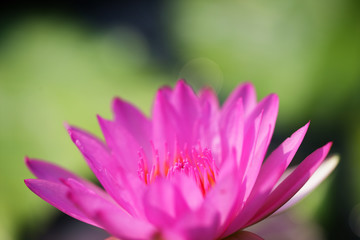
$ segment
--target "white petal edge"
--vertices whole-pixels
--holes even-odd
[[[310,178],[305,184],[289,201],[276,211],[273,215],[275,215],[283,212],[294,205],[306,196],[311,192],[321,183],[327,178],[336,167],[339,163],[340,157],[339,155],[333,155],[324,161],[321,165]],[[297,166],[290,168],[283,174],[283,175],[279,181],[280,184],[284,178],[285,179],[296,167]]]

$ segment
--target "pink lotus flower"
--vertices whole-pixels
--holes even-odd
[[[241,230],[262,220],[276,211],[293,197],[310,178],[309,184],[295,196],[295,200],[299,199],[320,182],[335,167],[337,160],[326,161],[322,164],[331,147],[331,142],[313,152],[291,173],[285,171],[299,147],[308,128],[309,123],[302,127],[287,139],[264,160],[274,129],[278,111],[278,97],[274,93],[257,102],[254,87],[249,83],[243,84],[236,88],[220,109],[216,96],[211,89],[202,89],[197,96],[184,81],[179,81],[174,89],[167,87],[162,88],[157,92],[150,120],[129,103],[117,98],[113,102],[114,120],[106,120],[98,116],[98,120],[107,143],[77,127],[67,126],[69,134],[105,190],[100,188],[68,171],[45,161],[25,158],[27,166],[38,179],[28,179],[24,182],[33,192],[49,203],[65,213],[83,222],[102,228],[112,235],[111,239],[224,239],[262,239],[254,234]],[[289,207],[292,203],[283,207],[282,210]],[[312,176],[319,167],[323,166]]]

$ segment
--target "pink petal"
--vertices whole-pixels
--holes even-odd
[[[103,190],[97,186],[90,182],[86,180],[81,178],[74,174],[54,164],[40,160],[34,159],[30,159],[26,157],[25,162],[27,166],[30,170],[37,178],[47,180],[53,182],[62,183],[64,179],[72,178],[83,183],[83,184],[105,198],[110,198],[110,196]]]
[[[204,206],[195,211],[191,211],[186,214],[180,219],[177,220],[175,225],[172,228],[173,231],[177,232],[178,235],[182,237],[178,239],[190,240],[207,239],[213,239],[217,231],[218,231],[220,218],[219,214],[215,208],[209,205],[208,206]]]
[[[163,88],[159,90],[156,96],[154,104],[152,117],[153,119],[153,132],[154,142],[157,143],[163,144],[167,143],[169,148],[169,152],[173,152],[173,147],[175,143],[182,149],[186,143],[192,147],[193,141],[197,140],[195,125],[196,121],[199,117],[199,112],[200,108],[198,99],[190,87],[183,81],[179,81],[172,92],[167,88]],[[159,148],[160,159],[165,151]]]
[[[155,231],[154,227],[145,221],[132,217],[117,205],[105,199],[91,191],[75,180],[70,179],[66,182],[70,189],[67,197],[83,212],[91,219],[115,237],[129,239],[149,239]]]
[[[152,138],[151,121],[147,118],[135,107],[129,103],[119,98],[115,98],[112,103],[112,107],[114,114],[114,120],[118,126],[120,126],[128,131],[135,139],[139,144],[139,145],[143,147],[146,153],[150,153],[151,151],[150,141]]]
[[[221,161],[222,161],[219,165],[221,168],[221,164],[229,158],[234,157],[239,164],[242,156],[242,152],[241,150],[243,146],[244,134],[244,126],[245,122],[244,115],[243,102],[241,97],[234,107],[232,112],[227,115],[227,119],[224,118],[224,125],[221,130],[220,135],[221,133],[221,144],[222,154]]]
[[[252,126],[248,127],[247,133],[245,135],[245,140],[244,144],[240,163],[238,167],[239,169],[239,180],[237,180],[241,182],[240,188],[236,189],[238,192],[238,197],[237,202],[244,203],[248,197],[251,191],[257,175],[261,165],[261,159],[255,155],[255,146],[257,143],[257,139],[262,118],[262,113],[252,122]],[[238,222],[243,220],[236,217],[232,222],[228,229],[223,234],[223,236],[227,236],[234,232],[238,230]],[[233,209],[233,216],[238,216],[242,209],[244,205],[238,205],[236,209]]]
[[[234,217],[236,210],[240,208],[242,203],[243,194],[245,189],[245,184],[241,184],[241,180],[239,180],[239,176],[238,171],[236,165],[234,165],[231,170],[230,166],[224,166],[221,171],[216,183],[210,191],[206,194],[204,202],[203,207],[209,206],[215,209],[219,214],[219,224],[220,228],[217,232],[216,238],[217,237],[221,236],[225,229],[230,223],[230,222]]]
[[[70,201],[68,200],[67,195],[69,188],[61,183],[40,179],[26,179],[24,181],[28,188],[41,198],[58,209],[66,214],[79,220],[98,227],[100,226],[94,221],[90,219],[82,212]]]
[[[308,156],[288,177],[270,194],[265,203],[257,213],[254,218],[245,225],[249,226],[271,214],[278,209],[284,204],[292,197],[293,197],[298,190],[303,186],[324,160],[328,153],[331,147],[332,143],[331,142],[318,149]]]
[[[136,173],[138,169],[138,164],[139,160],[138,153],[141,145],[135,140],[134,136],[130,134],[128,130],[124,128],[124,126],[118,124],[118,123],[106,120],[98,116],[98,120],[107,144],[113,153],[113,157],[117,159],[117,163],[124,169],[131,172]],[[149,146],[150,140],[148,144]]]
[[[245,124],[245,139],[254,139],[252,146],[244,145],[243,152],[243,156],[242,162],[247,162],[246,170],[245,174],[247,187],[246,186],[245,201],[246,201],[254,185],[256,180],[272,136],[274,129],[278,111],[279,100],[276,94],[271,94],[262,100],[256,107],[247,120]],[[250,154],[246,154],[246,150],[250,149]],[[250,130],[250,137],[248,137],[248,133]],[[260,125],[258,125],[258,121],[260,121]],[[250,144],[252,143],[250,140]]]
[[[217,97],[213,90],[209,88],[203,88],[199,93],[199,99],[201,107],[201,112],[198,126],[195,126],[198,132],[200,142],[203,147],[207,147],[210,149],[219,149],[220,140],[219,131],[218,121],[219,115],[219,105]],[[218,154],[219,151],[213,151],[214,159],[222,159]]]
[[[159,156],[160,165],[162,166],[165,158],[170,158],[175,156],[168,156],[168,153],[173,154],[175,151],[175,146],[182,150],[186,146],[194,146],[195,140],[198,144],[198,129],[195,127],[198,126],[200,110],[199,102],[196,96],[190,87],[183,81],[179,81],[173,91],[170,91],[169,88],[161,88],[157,93],[154,103],[152,115],[153,121],[153,142],[156,143],[155,149],[159,152],[155,154]]]
[[[250,112],[252,111],[256,104],[256,93],[254,88],[252,84],[250,83],[244,83],[240,85],[230,94],[230,95],[225,102],[222,109],[223,115],[225,115],[229,114],[232,110],[238,99],[242,98],[243,100],[244,107],[244,111],[246,115]]]
[[[79,179],[81,178],[72,173],[71,172],[59,167],[54,164],[44,161],[35,159],[31,159],[27,157],[25,157],[25,163],[29,169],[37,178],[46,180],[54,182],[62,183],[60,179],[65,179],[70,178]]]
[[[259,145],[264,144],[264,141],[260,142],[259,139],[259,135],[261,134],[260,129],[263,120],[263,116],[262,111],[257,117],[251,124],[246,131],[244,139],[246,139],[242,148],[236,151],[242,151],[240,163],[239,167],[241,171],[240,174],[242,178],[242,181],[246,183],[246,187],[244,195],[245,201],[248,197],[251,191],[254,184],[262,163],[263,158],[259,154],[256,150]]]
[[[174,152],[175,141],[179,139],[180,135],[182,134],[178,126],[178,120],[179,118],[175,110],[171,105],[167,96],[167,90],[162,89],[158,90],[154,103],[152,115],[153,131],[153,140],[158,146],[154,146],[159,150],[160,161],[163,162],[165,157],[166,152]],[[165,151],[165,143],[169,149]],[[181,136],[182,139],[185,138]]]
[[[209,88],[205,88],[201,89],[198,95],[199,97],[200,105],[203,107],[207,105],[210,107],[211,111],[211,112],[216,113],[219,111],[219,105],[217,96],[213,89]]]
[[[287,202],[279,209],[273,214],[276,214],[281,213],[289,208],[305,197],[311,192],[330,175],[331,172],[335,169],[339,162],[339,156],[335,155],[325,160],[310,178],[300,190]],[[293,169],[286,170],[290,172],[284,174],[289,175],[297,168],[293,168]]]
[[[146,216],[150,222],[159,227],[165,228],[172,225],[183,216],[186,212],[190,211],[190,208],[176,184],[173,184],[169,181],[163,178],[158,178],[155,182],[148,186],[148,188],[144,196],[144,207]]]
[[[109,151],[103,143],[95,137],[77,128],[68,126],[68,131],[73,141],[77,146],[85,158],[92,171],[93,171],[99,181],[105,189],[112,197],[115,200],[125,209],[130,213],[134,215],[142,214],[136,209],[130,203],[134,203],[135,207],[136,202],[134,196],[128,183],[129,180],[127,178],[129,174],[125,171],[120,166],[109,153]]]
[[[192,210],[198,209],[200,207],[204,200],[202,193],[200,189],[197,185],[194,180],[185,175],[180,174],[176,174],[168,180],[179,190],[179,194],[183,197],[188,207]]]
[[[231,226],[228,231],[230,233],[239,229],[251,218],[262,205],[283,173],[290,163],[299,147],[303,139],[308,128],[309,123],[302,127],[289,138],[284,141],[268,158],[261,168],[260,172],[256,181],[256,183],[245,205],[243,210],[234,220]]]
[[[179,80],[176,85],[171,95],[170,102],[173,108],[176,112],[178,117],[177,122],[176,128],[179,129],[177,136],[178,143],[182,149],[182,143],[192,146],[198,139],[197,129],[195,127],[200,117],[200,104],[198,99],[191,87],[183,80]]]
[[[270,94],[261,101],[252,112],[245,123],[247,129],[247,126],[251,126],[255,119],[262,113],[262,119],[259,131],[259,135],[257,140],[260,144],[265,141],[265,145],[264,146],[257,144],[255,151],[259,156],[263,155],[264,157],[270,143],[271,137],[273,134],[277,117],[279,105],[279,97],[275,94]]]

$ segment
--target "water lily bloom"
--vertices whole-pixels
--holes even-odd
[[[249,82],[238,86],[220,108],[216,94],[209,88],[204,88],[197,94],[181,79],[173,89],[166,87],[159,89],[154,100],[151,118],[147,117],[131,104],[118,98],[114,99],[112,105],[114,120],[106,120],[98,115],[98,120],[106,142],[74,126],[66,126],[67,131],[101,184],[103,189],[58,166],[41,160],[25,158],[27,166],[38,179],[25,179],[26,185],[38,196],[65,213],[79,220],[103,229],[112,235],[109,239],[172,239],[176,240],[199,239],[262,239],[256,235],[243,230],[276,212],[282,211],[296,202],[322,181],[334,168],[337,163],[335,158],[324,161],[331,147],[330,142],[312,153],[295,168],[287,169],[301,143],[308,128],[309,122],[294,133],[264,159],[274,130],[279,104],[277,95],[272,94],[257,102],[254,88]]]

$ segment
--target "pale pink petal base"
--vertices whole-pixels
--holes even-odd
[[[334,155],[324,161],[316,171],[310,178],[302,188],[286,203],[279,209],[273,214],[278,214],[283,212],[294,205],[305,197],[310,193],[321,183],[331,174],[338,164],[340,159],[339,155]],[[294,168],[287,170],[286,175],[288,175],[296,169]]]

